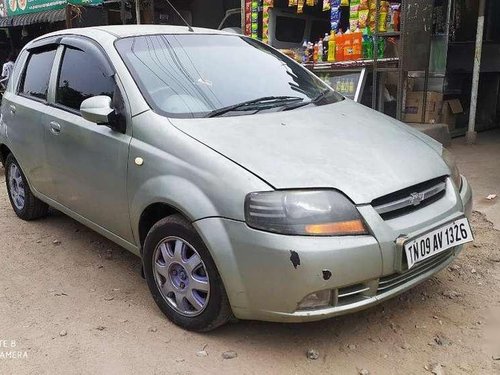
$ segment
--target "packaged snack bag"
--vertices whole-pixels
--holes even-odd
[[[401,11],[401,4],[399,3],[391,3],[390,7],[392,11],[391,24],[391,26],[392,30],[396,31],[400,31],[400,23],[401,17],[400,19]]]
[[[263,31],[262,37],[262,41],[267,44],[269,43],[269,9],[273,6],[274,2],[273,0],[264,0],[263,5],[263,12],[262,29],[263,27],[262,33]]]
[[[258,23],[258,12],[259,2],[255,0],[253,0],[251,4],[251,37],[255,39],[259,38],[258,37],[258,28],[259,30]]]
[[[364,28],[368,25],[369,12],[371,12],[367,9],[364,9],[359,11],[359,27],[363,29]]]
[[[389,8],[390,10],[389,3],[386,1],[381,1],[381,4],[379,14],[379,32],[387,32],[387,20],[389,13]]]
[[[341,17],[340,0],[332,0],[331,5],[330,21],[331,25],[331,30],[333,30],[337,33],[340,23]]]
[[[323,6],[322,10],[325,11],[327,11],[331,9],[331,1],[329,0],[323,0]]]
[[[359,24],[359,16],[360,4],[360,0],[351,0],[350,7],[350,16],[349,20],[350,26],[350,31],[353,32],[358,28]]]
[[[306,0],[298,0],[297,9],[297,13],[301,14],[302,12],[303,14],[304,1]]]

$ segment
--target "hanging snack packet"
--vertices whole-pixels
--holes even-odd
[[[401,4],[399,3],[391,3],[390,7],[392,11],[391,24],[391,26],[392,30],[396,31],[400,31],[400,23],[401,17],[400,19],[401,11]]]
[[[350,31],[353,32],[358,28],[359,24],[359,18],[360,0],[351,0],[350,11],[350,16],[349,20],[350,26]]]
[[[263,10],[262,31],[262,41],[267,44],[269,43],[269,10],[273,5],[273,0],[264,0],[263,5]]]
[[[382,1],[381,3],[379,15],[380,16],[379,21],[379,32],[387,32],[387,20],[389,13],[389,2],[385,1]]]
[[[326,11],[327,11],[331,9],[331,4],[330,0],[323,0],[323,9],[321,10]]]
[[[340,0],[331,0],[331,11],[330,15],[331,29],[332,30],[336,32],[338,31],[340,25],[341,15],[340,4]]]
[[[298,4],[298,0],[289,0],[288,4],[290,4],[287,6],[291,7],[299,5]]]
[[[368,0],[362,0],[360,1],[359,12],[359,27],[360,29],[364,29],[368,25],[369,19],[370,10],[369,9],[369,4]]]
[[[305,0],[298,0],[297,9],[297,13],[299,14],[303,13],[304,3]]]
[[[258,10],[259,2],[255,0],[252,1],[251,10],[251,37],[255,39],[258,39]]]
[[[251,27],[252,23],[251,21],[252,5],[252,1],[250,0],[245,0],[245,26],[244,24],[245,29],[244,31],[246,36],[251,36]]]

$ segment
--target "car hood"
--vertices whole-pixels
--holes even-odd
[[[402,123],[349,100],[345,100],[334,104],[288,111],[245,116],[198,119],[170,119],[174,126],[255,174],[276,189],[305,188],[334,188],[340,190],[357,204],[369,203],[376,198],[437,177],[450,174],[440,155],[441,145],[420,135]]]

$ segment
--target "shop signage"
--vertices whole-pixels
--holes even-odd
[[[30,13],[40,12],[50,10],[56,10],[64,8],[67,4],[80,5],[95,5],[102,4],[102,0],[5,0],[7,11],[7,16],[13,16]]]

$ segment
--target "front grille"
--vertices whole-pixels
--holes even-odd
[[[377,294],[383,293],[388,291],[412,280],[434,268],[435,268],[444,262],[452,256],[454,252],[454,248],[447,250],[442,253],[430,258],[425,261],[418,263],[411,269],[403,273],[397,273],[387,276],[380,278],[378,287]]]
[[[369,286],[362,284],[357,284],[349,286],[338,289],[338,293],[336,306],[342,306],[351,304],[367,298],[370,298],[364,294],[370,290]]]
[[[443,176],[399,191],[398,191],[376,199],[371,204],[384,220],[388,220],[405,215],[429,205],[442,198],[446,192],[446,182],[447,176]]]

